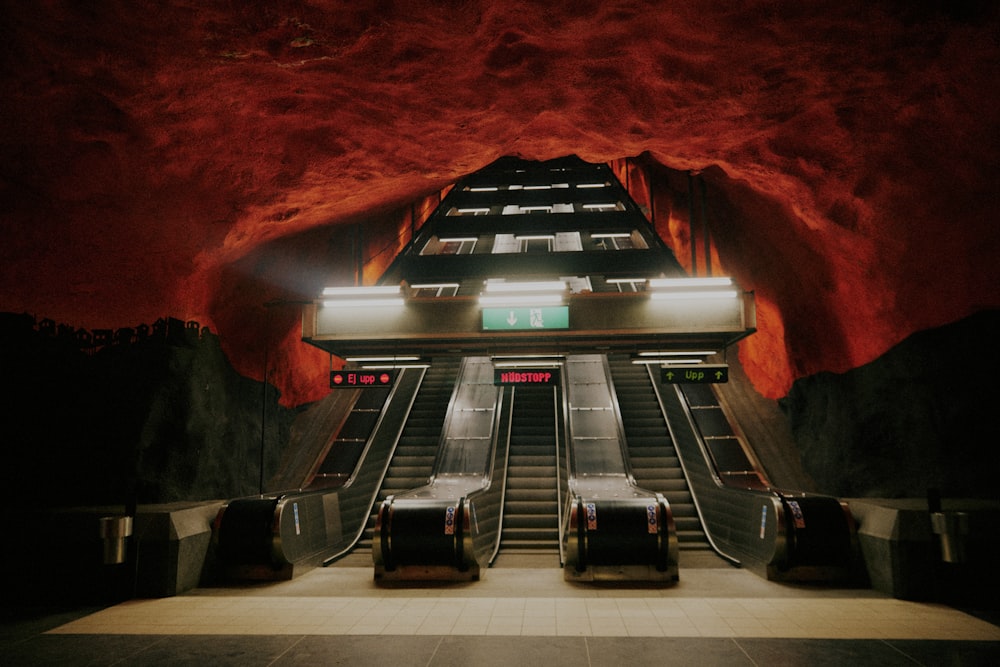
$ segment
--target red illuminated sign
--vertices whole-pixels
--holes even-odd
[[[560,384],[560,373],[558,368],[550,368],[546,369],[494,369],[494,385],[503,386],[509,385],[522,386],[530,385],[547,386],[554,386]]]
[[[330,388],[384,387],[391,385],[395,378],[395,372],[388,370],[365,371],[359,370],[352,370],[348,371],[330,371]]]

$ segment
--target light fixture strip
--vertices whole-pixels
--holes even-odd
[[[649,279],[649,288],[684,288],[707,287],[727,287],[733,285],[732,279],[728,277],[697,277],[693,278],[659,278]]]
[[[513,293],[536,292],[548,291],[549,292],[562,292],[566,290],[566,285],[564,281],[523,281],[525,282],[488,281],[486,287],[486,292],[497,293]]]
[[[643,359],[632,359],[630,363],[637,365],[661,365],[661,367],[667,367],[671,365],[698,365],[703,363],[703,360],[699,359],[693,359],[673,358],[668,360],[664,359],[647,358]]]
[[[638,356],[644,357],[681,356],[687,356],[700,355],[707,356],[717,353],[714,351],[709,350],[691,351],[684,350],[686,351],[642,351],[638,353]]]
[[[690,291],[668,292],[650,292],[650,298],[654,300],[692,300],[705,299],[728,298],[736,298],[739,294],[734,290],[708,290],[704,291]]]
[[[400,294],[401,289],[399,285],[393,285],[391,286],[362,286],[340,287],[327,287],[323,289],[322,296],[343,296],[348,297],[371,296],[390,296]]]
[[[500,295],[481,295],[479,298],[479,305],[486,307],[511,306],[534,306],[561,305],[563,301],[562,294],[502,294]]]
[[[404,299],[400,297],[398,298],[360,298],[356,299],[346,298],[331,299],[322,301],[322,305],[327,308],[334,307],[340,308],[347,307],[401,307],[405,305]]]

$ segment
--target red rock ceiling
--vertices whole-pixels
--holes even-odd
[[[217,331],[240,371],[260,378],[266,340],[272,373],[289,405],[322,396],[326,356],[301,343],[294,306],[262,307],[266,301],[309,297],[328,280],[349,278],[349,231],[360,221],[367,233],[372,276],[399,245],[414,202],[507,153],[540,160],[572,153],[596,162],[647,153],[652,158],[658,226],[683,259],[686,252],[685,170],[703,170],[711,200],[718,263],[757,293],[761,330],[740,349],[751,377],[763,394],[781,397],[795,378],[822,370],[840,371],[867,362],[916,329],[939,325],[1000,302],[1000,234],[997,220],[1000,57],[997,9],[992,2],[720,2],[688,3],[489,1],[428,2],[219,1],[19,2],[0,2],[3,93],[0,103],[0,308],[92,328],[128,326],[170,315],[195,319]]]

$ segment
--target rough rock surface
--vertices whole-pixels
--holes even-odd
[[[958,323],[912,335],[877,360],[842,374],[824,372],[795,382],[789,396],[780,402],[786,413],[805,468],[824,492],[843,497],[925,497],[929,489],[936,489],[947,497],[1000,498],[996,482],[1000,426],[993,417],[999,395],[995,382],[1000,370],[1000,351],[995,342],[1000,334],[1000,311],[983,311]]]
[[[312,297],[325,282],[350,278],[350,241],[354,222],[366,230],[367,279],[408,239],[410,205],[504,154],[543,159],[574,153],[594,162],[647,154],[654,183],[656,222],[683,258],[686,252],[685,172],[701,169],[716,213],[712,220],[718,263],[758,295],[760,331],[741,346],[743,364],[758,390],[773,399],[786,394],[795,379],[822,371],[843,372],[868,362],[911,333],[1000,305],[1000,228],[996,223],[1000,131],[998,5],[992,2],[825,2],[761,1],[692,3],[484,1],[432,2],[285,0],[257,3],[124,0],[97,3],[0,1],[0,311],[24,311],[93,329],[152,320],[166,313],[212,327],[240,372],[261,378],[266,347],[283,402],[292,406],[322,396],[326,356],[300,343],[296,308],[263,303]]]

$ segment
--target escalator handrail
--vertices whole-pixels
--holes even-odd
[[[628,446],[617,390],[615,386],[607,355],[602,355],[605,378],[610,392],[612,408],[615,416],[616,426],[622,457],[626,479],[629,485],[638,489],[640,488],[636,481],[631,464],[631,457],[628,450]]]
[[[553,416],[555,431],[555,436],[553,442],[555,448],[556,462],[556,497],[557,525],[559,529],[557,541],[559,551],[560,565],[565,564],[565,546],[562,538],[563,532],[563,511],[560,499],[562,492],[563,480],[560,450],[560,425],[564,423],[565,415],[565,392],[561,390],[561,382],[559,387],[554,387],[552,396],[553,408]],[[558,412],[562,407],[562,413]],[[567,478],[568,476],[568,465],[567,467]],[[562,401],[559,400],[562,395]]]
[[[394,399],[398,388],[402,383],[398,380],[393,386],[383,405],[375,424],[372,429],[355,467],[343,486],[347,487],[353,483],[360,472],[363,464],[375,440],[375,436],[379,433],[386,415],[389,411],[388,407]],[[407,375],[407,371],[420,370],[416,388],[410,397],[406,412],[408,414],[422,383],[426,370],[425,366],[416,368],[404,368],[401,372],[402,377]],[[397,434],[389,457],[390,461],[399,440],[400,434]],[[382,475],[382,478],[388,468],[388,463]]]
[[[488,475],[488,481],[481,491],[484,492],[490,488],[496,479],[497,465],[497,460],[500,455],[499,447],[503,446],[503,461],[501,465],[503,471],[503,475],[499,493],[498,516],[496,532],[493,544],[486,562],[491,565],[496,558],[500,548],[505,504],[507,491],[510,444],[513,417],[514,388],[512,387],[510,393],[510,407],[507,412],[506,434],[501,438],[500,434],[503,424],[503,399],[505,392],[502,387],[498,392],[498,396],[495,411],[495,420],[493,442],[493,452],[491,468]]]

